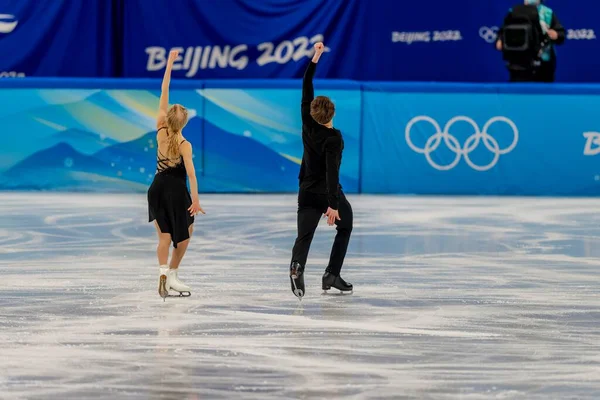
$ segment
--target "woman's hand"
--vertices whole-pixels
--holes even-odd
[[[179,55],[179,52],[174,50],[172,51],[170,51],[168,61],[171,65],[172,64],[175,62]]]
[[[199,200],[197,199],[193,201],[191,206],[188,208],[188,212],[189,210],[191,216],[195,216],[200,213],[202,214],[206,214],[205,212],[200,205]]]

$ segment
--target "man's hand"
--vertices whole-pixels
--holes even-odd
[[[502,51],[503,47],[503,42],[500,40],[499,39],[496,43],[496,48],[498,51]]]
[[[551,29],[548,29],[547,32],[548,37],[552,40],[557,40],[558,38],[558,34],[555,30]]]
[[[317,42],[314,46],[315,53],[313,57],[312,62],[317,63],[319,60],[325,49],[325,47],[323,43],[321,42]]]
[[[322,42],[319,42],[315,43],[314,47],[316,54],[322,54],[324,51],[324,44]]]
[[[338,210],[334,210],[330,207],[328,207],[328,208],[325,214],[324,214],[327,219],[327,222],[329,226],[333,226],[335,224],[336,220],[338,221],[342,219],[340,219]]]

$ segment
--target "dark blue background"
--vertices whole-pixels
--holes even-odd
[[[449,0],[420,1],[378,0],[121,0],[0,0],[0,14],[13,14],[20,23],[13,33],[0,35],[0,71],[24,72],[29,76],[88,76],[161,77],[163,70],[147,71],[146,47],[159,46],[167,51],[173,47],[247,45],[248,66],[241,70],[231,67],[202,69],[188,78],[197,79],[230,78],[299,78],[309,57],[278,64],[257,65],[259,43],[270,42],[276,46],[282,42],[322,34],[331,51],[323,57],[317,76],[327,78],[363,80],[497,82],[505,81],[507,76],[500,54],[478,34],[481,28],[499,26],[508,9],[519,0]],[[559,50],[558,82],[600,82],[600,42],[594,40],[569,40]],[[552,7],[566,28],[592,30],[600,39],[600,2],[593,0],[550,0],[546,3]],[[430,32],[459,30],[462,40],[406,43],[392,43],[392,32]],[[186,71],[174,71],[175,77],[186,77]]]
[[[11,33],[0,33],[0,72],[13,72],[23,73],[27,76],[35,76],[102,77],[114,75],[115,56],[113,38],[114,22],[114,0],[0,0],[0,14],[13,15],[18,22],[16,27]]]

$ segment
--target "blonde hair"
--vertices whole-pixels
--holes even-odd
[[[179,147],[182,136],[181,132],[187,123],[188,121],[188,112],[186,108],[179,104],[174,104],[168,111],[166,117],[166,122],[168,131],[167,146],[168,144],[166,157],[173,160],[178,159],[181,155]]]

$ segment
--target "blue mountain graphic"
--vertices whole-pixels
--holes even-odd
[[[150,167],[155,163],[156,145],[156,132],[150,132],[132,141],[120,143],[102,149],[95,153],[94,157],[106,163],[125,163],[138,166]]]
[[[138,166],[150,167],[154,168],[156,161],[156,131],[151,131],[134,140],[117,144],[103,149],[94,154],[95,157],[109,163],[118,163],[125,162],[132,163]],[[197,153],[199,153],[201,143],[202,121],[198,118],[192,118],[188,123],[184,131],[185,138],[190,141],[194,147],[198,149]]]
[[[155,132],[152,131],[133,141],[116,144],[101,150],[92,156],[82,154],[66,143],[60,143],[52,147],[39,151],[17,164],[0,177],[0,188],[11,189],[41,189],[94,191],[103,190],[127,190],[144,191],[153,178],[156,162]],[[272,149],[252,139],[227,132],[208,122],[195,117],[186,129],[186,138],[193,142],[196,156],[195,163],[201,192],[277,192],[297,190],[299,165],[282,156]],[[342,176],[342,184],[356,185],[356,181]],[[204,128],[204,140],[202,140],[202,128]],[[202,163],[202,154],[206,158]]]
[[[98,134],[74,128],[72,128],[65,131],[58,132],[47,139],[43,141],[46,147],[50,147],[60,143],[66,143],[72,147],[78,152],[90,155],[95,153],[102,149],[116,144],[117,142],[110,138],[102,138]]]
[[[60,143],[52,147],[40,151],[23,160],[8,170],[7,174],[13,174],[29,170],[39,170],[43,168],[52,168],[67,169],[90,172],[101,172],[107,169],[105,163],[92,156],[88,156],[80,153],[67,143]]]
[[[68,144],[60,143],[53,147],[37,152],[13,167],[0,176],[0,189],[17,190],[57,190],[80,191],[124,191],[139,190],[142,188],[133,182],[128,182],[115,175],[104,163],[94,157],[81,154]]]
[[[298,190],[298,177],[300,166],[265,145],[250,138],[232,134],[219,128],[208,121],[205,121],[204,140],[204,156],[205,162],[204,179],[211,183],[217,192],[253,191],[262,192],[293,192]],[[343,186],[354,192],[358,186],[357,180],[344,176],[340,176],[340,180]]]
[[[295,191],[298,186],[298,177],[299,166],[266,146],[250,138],[232,134],[220,128],[205,120],[204,157],[205,164],[204,179],[208,180],[216,192],[245,190],[265,192]]]
[[[223,130],[197,117],[190,120],[184,131],[185,138],[192,143],[195,156],[194,160],[200,191],[205,192],[276,191],[281,191],[281,182],[288,182],[286,190],[296,190],[299,166],[267,147],[250,138],[232,134]],[[152,131],[135,140],[116,144],[99,151],[93,156],[114,168],[124,171],[136,171],[141,168],[147,171],[154,171],[156,164],[156,132]],[[152,179],[148,173],[145,182],[149,184]],[[139,181],[133,177],[123,174],[127,179]],[[202,131],[206,130],[203,141]],[[201,168],[208,167],[207,171]],[[201,157],[205,157],[204,163]]]

